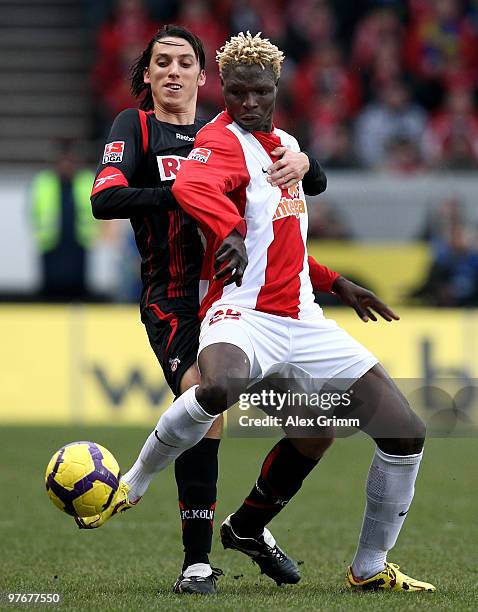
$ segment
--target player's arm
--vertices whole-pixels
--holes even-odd
[[[301,182],[306,195],[318,195],[324,192],[327,187],[327,178],[325,173],[318,160],[304,152],[304,154],[308,157],[310,166],[308,171]]]
[[[334,282],[332,286],[332,291],[340,298],[343,303],[352,307],[360,318],[366,323],[368,320],[377,321],[374,311],[384,319],[389,322],[400,319],[400,317],[393,311],[372,292],[364,288],[341,276],[339,276]]]
[[[268,180],[272,185],[277,185],[283,188],[288,188],[293,186],[301,179],[305,195],[317,195],[325,191],[327,186],[327,179],[325,173],[317,160],[305,152],[291,150],[284,147],[278,147],[271,152],[271,155],[280,157],[277,161],[270,165],[267,170],[269,175]]]
[[[338,273],[318,263],[313,257],[309,255],[308,258],[309,270],[309,274],[314,291],[319,291],[327,293],[334,293],[333,286],[335,282],[340,276]]]
[[[224,285],[228,285],[235,282],[237,286],[241,286],[243,275],[248,263],[248,259],[243,236],[235,229],[222,242],[215,254],[215,261],[214,265],[215,271],[214,280],[224,279]]]
[[[215,280],[223,279],[225,284],[235,283],[240,287],[247,262],[247,255],[244,242],[246,231],[246,224],[236,205],[227,195],[248,182],[249,178],[242,150],[234,136],[212,136],[206,128],[197,135],[195,147],[181,167],[172,190],[174,196],[182,208],[198,222],[201,228],[213,233],[221,243],[215,254]]]
[[[241,147],[233,135],[220,137],[208,134],[208,129],[200,131],[195,142],[195,147],[181,166],[172,189],[173,194],[180,206],[204,228],[208,229],[222,241],[236,229],[244,238],[246,233],[246,224],[236,205],[227,195],[243,184],[247,184],[249,177]]]
[[[372,310],[388,321],[399,320],[399,316],[397,315],[372,292],[360,286],[345,278],[336,272],[320,264],[310,255],[308,259],[310,279],[314,290],[337,295],[343,303],[353,308],[361,319],[365,322],[369,320],[378,321]]]
[[[97,195],[93,195],[91,199],[93,214],[96,219],[128,219],[136,215],[144,215],[153,213],[159,209],[159,207],[170,209],[176,205],[176,201],[172,195],[170,187],[146,188],[132,188],[126,187],[113,187],[106,189]]]
[[[118,115],[113,124],[98,168],[91,195],[91,199],[93,214],[98,219],[124,219],[153,212],[160,207],[170,207],[176,204],[169,187],[161,188],[137,188],[129,186],[130,181],[144,157],[143,139],[139,115],[137,109],[128,109]]]

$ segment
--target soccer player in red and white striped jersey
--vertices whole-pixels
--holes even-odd
[[[280,144],[293,148],[298,146],[293,138],[273,125],[272,119],[283,54],[265,38],[241,34],[229,40],[217,56],[227,110],[199,132],[193,149],[178,175],[172,192],[180,204],[199,224],[207,240],[208,257],[205,262],[205,293],[201,307],[202,320],[198,361],[202,381],[179,397],[161,418],[140,454],[153,471],[160,471],[185,450],[201,439],[217,416],[233,404],[256,378],[266,378],[278,366],[286,364],[300,372],[310,388],[320,391],[324,380],[331,381],[335,389],[353,389],[352,409],[360,428],[371,436],[377,444],[367,482],[367,504],[357,551],[345,577],[349,589],[387,589],[407,592],[436,590],[433,585],[410,578],[386,560],[388,551],[394,546],[412,501],[425,438],[425,427],[375,357],[328,318],[313,301],[306,246],[307,208],[302,188],[287,190],[273,186],[263,177],[273,148]],[[264,463],[260,478],[243,506],[222,524],[223,545],[242,551],[270,568],[276,554],[277,581],[284,581],[278,565],[283,564],[291,582],[299,580],[292,562],[276,545],[264,525],[291,499],[327,445],[318,438],[317,442],[286,439],[274,447]],[[271,462],[281,456],[279,469],[270,470]],[[365,304],[365,317],[375,318],[369,304]],[[388,310],[379,314],[390,320],[398,317]]]
[[[200,381],[196,364],[199,330],[198,308],[198,287],[203,251],[195,220],[181,209],[171,193],[171,188],[181,163],[191,151],[196,133],[206,122],[196,117],[196,101],[199,89],[205,80],[204,67],[205,60],[202,42],[182,26],[169,25],[164,27],[153,37],[132,69],[132,93],[141,100],[141,109],[126,109],[116,117],[100,160],[92,193],[93,214],[101,219],[121,218],[130,219],[142,262],[141,268],[143,287],[140,305],[141,317],[167,382],[174,394],[179,395]],[[216,499],[218,464],[217,458],[222,419],[217,419],[206,436],[196,445],[177,459],[175,466],[185,556],[182,571],[175,585],[176,592],[209,594],[215,592],[215,575],[209,563]],[[326,187],[325,176],[318,162],[306,155],[278,148],[268,169],[268,181],[292,186],[302,177],[305,191],[311,195],[321,193]],[[98,528],[118,512],[130,508],[145,493],[151,479],[135,466],[122,477],[120,490],[111,506],[98,516],[77,520],[81,528]],[[311,259],[310,275],[315,289],[328,292],[338,283],[341,299],[351,304],[362,289],[338,279],[339,275]]]

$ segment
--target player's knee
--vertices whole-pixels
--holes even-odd
[[[426,426],[422,419],[412,412],[413,415],[411,428],[412,430],[409,440],[409,444],[410,454],[415,454],[420,453],[423,449],[426,436]]]
[[[422,443],[422,447],[423,446],[426,436],[426,426],[425,424],[419,416],[414,413],[413,414],[415,423],[414,428],[415,426],[415,436],[417,439],[421,439]]]
[[[381,438],[376,440],[377,445],[384,453],[402,456],[416,454],[420,453],[423,449],[426,433],[426,427],[422,420],[417,415],[412,412],[406,427],[400,433],[400,437]]]
[[[396,426],[396,431],[394,433],[392,445],[393,449],[390,454],[404,455],[420,453],[423,448],[426,435],[426,426],[419,416],[414,413],[405,397],[401,395],[401,405],[398,414],[398,420]]]
[[[313,460],[319,460],[333,443],[335,439],[333,435],[325,437],[309,438],[301,438],[291,439],[292,443],[301,454]]]
[[[196,399],[206,412],[212,415],[219,414],[225,411],[228,406],[228,402],[229,392],[226,384],[216,380],[202,382],[196,391]]]
[[[406,435],[403,436],[402,446],[408,451],[407,453],[403,452],[397,454],[418,454],[423,448],[426,435],[426,427],[421,418],[410,409],[410,417],[406,431]]]

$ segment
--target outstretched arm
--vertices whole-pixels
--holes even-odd
[[[369,319],[377,321],[374,311],[387,321],[399,320],[399,316],[397,315],[372,292],[341,276],[336,272],[320,264],[310,255],[308,259],[309,267],[309,273],[312,285],[314,290],[337,295],[343,303],[353,308],[359,317],[366,323]]]
[[[311,256],[309,254],[308,258],[309,270],[309,274],[314,291],[321,291],[327,293],[334,293],[332,288],[334,283],[340,276],[337,272],[333,271],[327,267],[320,264]]]
[[[337,294],[343,303],[352,307],[364,322],[368,322],[368,320],[377,321],[374,311],[384,319],[389,322],[400,319],[400,317],[395,313],[372,292],[362,287],[343,277],[339,276],[334,282],[332,288],[334,293]]]

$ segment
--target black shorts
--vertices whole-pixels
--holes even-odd
[[[150,304],[142,310],[141,318],[146,328],[150,344],[162,368],[166,380],[175,396],[180,395],[180,382],[185,372],[196,362],[199,343],[199,335],[200,323],[197,312],[197,300],[185,298],[170,300],[166,303]]]

